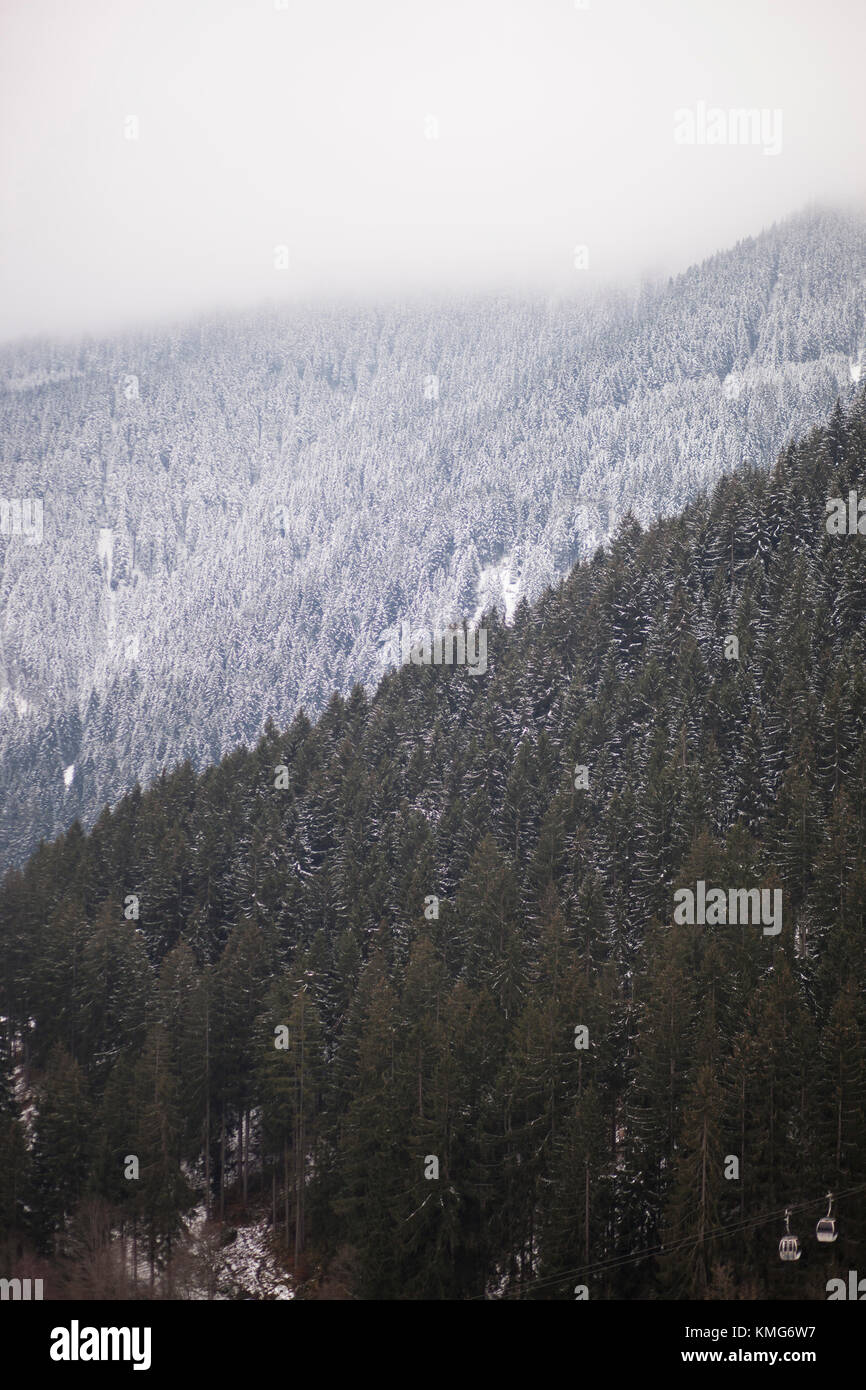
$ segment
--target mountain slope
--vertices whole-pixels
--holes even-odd
[[[209,1160],[214,1209],[231,1189],[275,1191],[280,1238],[349,1269],[357,1297],[465,1297],[492,1291],[571,1299],[579,1282],[595,1297],[825,1297],[826,1279],[848,1269],[866,1232],[866,627],[864,538],[827,532],[827,500],[866,494],[866,391],[779,456],[773,471],[745,470],[646,532],[627,519],[612,542],[507,627],[489,619],[487,673],[413,664],[387,675],[370,701],[360,687],[332,701],[314,728],[303,716],[197,777],[188,766],[125,799],[85,838],[77,827],[6,878],[0,899],[1,1012],[10,1020],[8,1058],[32,1069],[39,1113],[29,1178],[37,1237],[47,1243],[92,1183],[120,1220],[148,1220],[157,1260],[164,1260],[187,1202],[179,1164]],[[780,1205],[818,1202],[829,1185],[840,1197],[843,1237],[791,1267],[777,1260]],[[676,913],[681,891],[781,894],[779,917],[691,925]],[[140,1154],[147,1181],[136,1191],[117,1176],[123,1154]]]
[[[44,540],[37,546],[0,534],[0,863],[21,862],[42,835],[54,836],[78,816],[89,826],[103,805],[188,756],[198,768],[259,734],[268,716],[285,722],[300,705],[315,715],[335,688],[345,695],[356,681],[374,685],[383,668],[386,629],[401,622],[441,624],[493,601],[510,613],[521,595],[531,599],[614,529],[628,508],[642,521],[675,509],[725,471],[770,461],[781,444],[824,414],[857,376],[866,346],[866,233],[862,220],[813,212],[771,229],[656,289],[549,304],[502,300],[388,310],[308,311],[213,321],[169,332],[68,346],[34,343],[0,351],[0,429],[6,442],[0,490],[8,498],[44,498]]]

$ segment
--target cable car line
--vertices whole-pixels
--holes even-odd
[[[575,1276],[605,1273],[659,1255],[668,1255],[698,1243],[696,1237],[691,1234],[666,1245],[661,1244],[634,1254],[610,1257],[606,1260],[588,1264],[553,1275],[545,1276],[518,1290],[510,1290],[500,1295],[501,1298],[522,1297],[530,1292],[563,1282]],[[708,1241],[727,1234],[734,1234],[756,1228],[815,1206],[817,1199],[811,1199],[740,1221],[717,1227],[704,1232],[702,1239]],[[866,1190],[866,1182],[832,1195],[825,1194],[832,1201],[851,1196]],[[837,1238],[836,1221],[829,1213],[817,1223],[820,1228],[827,1220],[832,1223],[835,1234],[817,1237],[823,1243]],[[486,1299],[488,1295],[476,1295],[473,1300]],[[800,1258],[795,1255],[788,1258]]]
[[[827,1192],[828,1210],[827,1215],[818,1222],[816,1229],[816,1238],[821,1243],[830,1243],[835,1241],[838,1236],[836,1221],[832,1214],[834,1197],[832,1193]]]

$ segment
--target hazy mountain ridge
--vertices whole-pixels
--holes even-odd
[[[77,816],[91,824],[101,805],[187,755],[200,766],[257,734],[268,716],[285,721],[300,704],[315,714],[331,693],[381,675],[380,635],[394,621],[436,624],[477,611],[481,571],[509,557],[522,595],[531,599],[613,529],[628,506],[642,519],[677,508],[700,487],[747,461],[764,463],[851,388],[866,344],[864,223],[839,214],[811,212],[741,244],[662,286],[587,302],[489,301],[400,310],[323,310],[210,320],[195,327],[68,346],[32,343],[0,350],[3,496],[44,498],[44,540],[39,547],[2,535],[2,626],[0,630],[0,860],[13,863]]]

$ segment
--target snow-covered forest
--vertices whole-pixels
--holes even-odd
[[[0,534],[0,865],[22,862],[41,836],[55,836],[77,817],[89,826],[103,805],[187,757],[199,768],[258,736],[268,717],[284,725],[301,705],[312,716],[357,680],[373,685],[385,664],[382,634],[394,622],[440,624],[495,604],[510,616],[521,596],[531,600],[614,529],[629,508],[640,521],[675,510],[725,472],[769,461],[781,445],[819,420],[859,380],[866,344],[866,225],[844,214],[810,211],[712,258],[667,283],[558,301],[483,299],[379,308],[280,310],[98,341],[18,343],[0,350],[1,496],[44,501],[44,538],[37,546],[14,534]]]
[[[742,470],[675,516],[642,528],[626,520],[613,542],[507,626],[490,618],[488,676],[410,666],[330,704],[315,725],[301,715],[197,776],[185,765],[103,814],[89,836],[76,827],[2,879],[0,898],[0,1272],[44,1275],[49,1297],[346,1297],[365,1300],[574,1299],[578,1280],[591,1300],[822,1300],[860,1264],[866,1222],[866,539],[827,532],[826,499],[866,493],[866,389],[778,456],[772,469]],[[696,883],[781,896],[780,932],[768,935],[755,921],[683,921],[674,906]],[[824,1246],[810,1236],[828,1186],[840,1202],[839,1240]],[[779,1260],[783,1203],[793,1205],[804,1249],[800,1264]]]

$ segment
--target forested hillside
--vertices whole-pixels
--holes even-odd
[[[382,633],[394,623],[441,624],[493,603],[509,613],[517,594],[533,599],[614,530],[629,507],[642,523],[679,507],[725,472],[768,464],[780,447],[821,418],[859,376],[866,347],[866,231],[861,218],[815,211],[780,224],[660,286],[556,301],[483,300],[388,309],[302,309],[220,318],[169,331],[68,344],[34,341],[0,349],[0,495],[44,500],[44,536],[40,546],[0,532],[0,866],[22,862],[42,837],[66,831],[76,816],[89,828],[102,806],[188,757],[198,770],[259,735],[268,716],[285,725],[302,704],[311,716],[359,681],[371,690],[383,670]],[[592,271],[574,275],[581,290],[592,284]]]
[[[37,1247],[60,1275],[81,1263],[82,1212],[100,1211],[90,1258],[122,1228],[169,1278],[185,1214],[203,1196],[214,1217],[258,1204],[276,1217],[275,1239],[303,1274],[335,1269],[354,1298],[572,1297],[580,1284],[595,1298],[824,1297],[827,1278],[860,1267],[866,1229],[866,666],[864,538],[827,533],[827,499],[866,494],[866,392],[781,453],[771,469],[745,469],[646,531],[627,516],[611,542],[506,626],[489,616],[487,673],[412,664],[387,674],[371,699],[359,685],[312,723],[302,714],[198,776],[188,764],[102,813],[89,836],[77,826],[5,878],[0,903],[5,1079],[0,1127],[0,1212],[9,1267],[20,1244]],[[703,882],[709,889],[782,891],[782,926],[678,923],[673,894]],[[828,1186],[837,1194],[841,1239],[820,1247],[811,1235]],[[787,1203],[806,1249],[799,1263],[781,1264],[777,1249]]]

